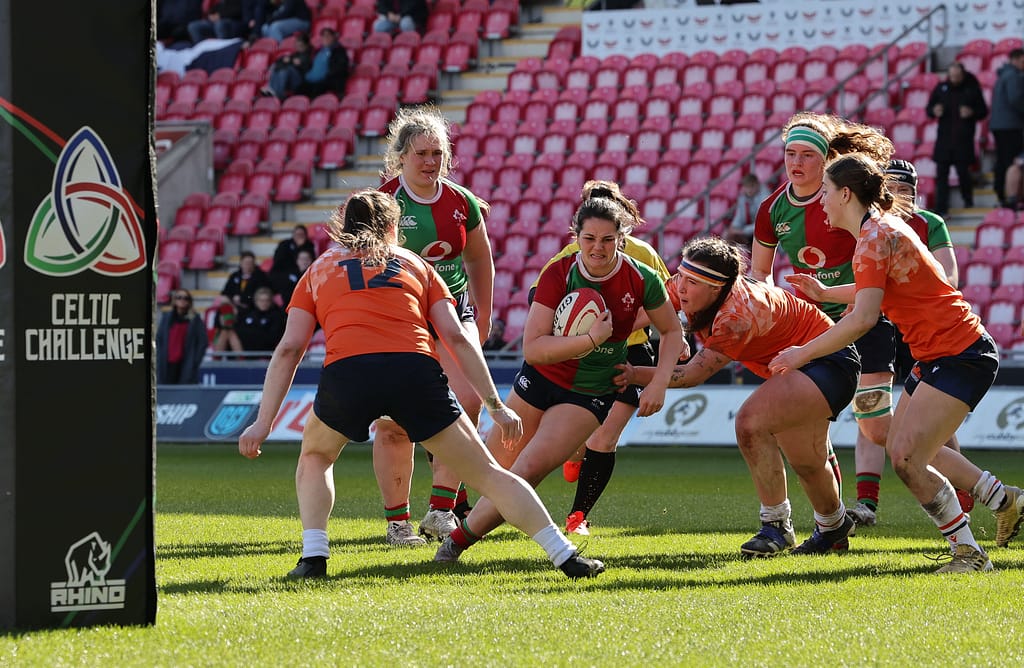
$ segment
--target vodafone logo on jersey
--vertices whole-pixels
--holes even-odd
[[[803,246],[798,252],[797,257],[798,261],[810,268],[817,269],[824,267],[826,261],[826,257],[824,252],[817,248],[812,246]]]
[[[445,259],[448,259],[453,256],[453,246],[447,241],[438,240],[429,244],[422,249],[420,253],[422,258],[430,262],[438,262]]]

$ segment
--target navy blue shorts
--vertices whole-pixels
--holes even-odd
[[[406,431],[411,441],[421,442],[434,436],[455,422],[462,412],[447,382],[447,378],[438,362],[431,357],[418,353],[376,353],[345,358],[334,362],[322,370],[313,409],[318,418],[333,429],[358,442],[368,441],[370,424],[386,414]]]
[[[645,343],[628,346],[627,351],[627,361],[634,366],[655,366],[657,358],[656,353],[650,341],[643,342]],[[629,405],[635,407],[639,407],[640,395],[643,387],[638,385],[630,385],[617,394],[615,400]]]
[[[896,357],[896,328],[886,317],[880,317],[877,323],[866,333],[854,343],[860,357],[861,373],[866,374],[883,372],[894,373],[894,361]]]
[[[812,380],[825,397],[832,412],[830,420],[834,421],[844,408],[852,401],[858,385],[860,369],[860,361],[858,353],[854,346],[846,346],[845,348],[820,358],[813,360],[799,369]]]
[[[999,366],[998,347],[987,332],[958,355],[942,357],[932,361],[915,363],[904,384],[905,391],[912,395],[918,384],[923,382],[938,390],[964,402],[972,412],[994,382]]]
[[[513,387],[518,396],[530,405],[542,411],[559,404],[570,404],[579,406],[591,412],[602,423],[607,416],[613,403],[617,398],[617,393],[613,392],[600,396],[588,395],[565,389],[550,381],[525,361],[514,379]]]

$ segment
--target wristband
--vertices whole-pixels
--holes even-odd
[[[587,335],[590,339],[593,346],[593,350],[596,350],[598,347],[592,336],[588,331]]]

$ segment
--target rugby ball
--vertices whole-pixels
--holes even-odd
[[[606,309],[606,305],[600,292],[592,288],[581,288],[568,293],[555,310],[553,332],[557,336],[577,336],[587,334],[593,325],[601,316]]]

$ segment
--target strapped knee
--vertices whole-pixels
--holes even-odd
[[[872,418],[890,414],[892,407],[892,387],[886,384],[873,386],[857,388],[852,404],[853,414],[856,419]]]

